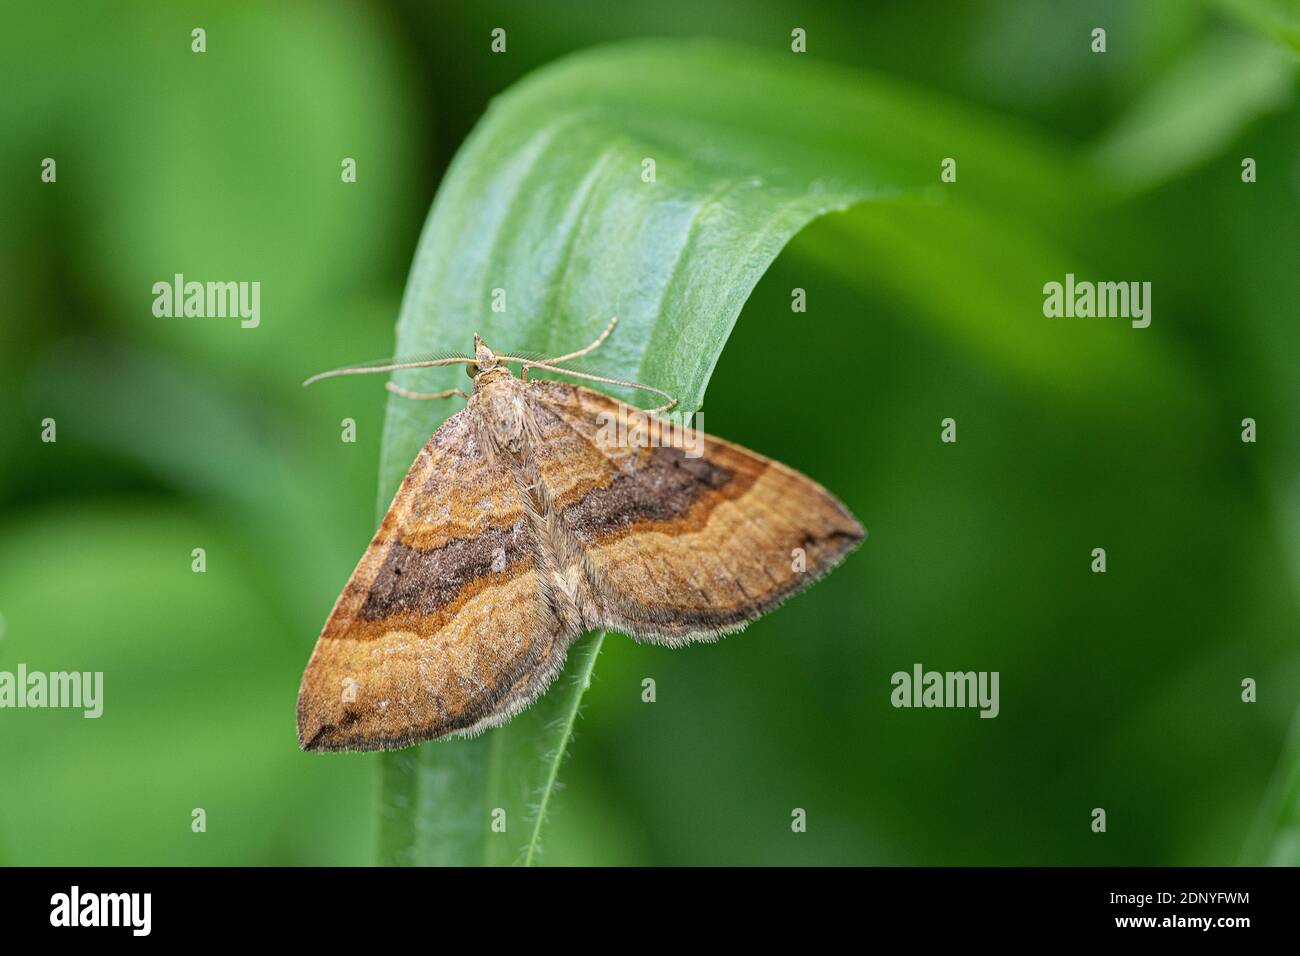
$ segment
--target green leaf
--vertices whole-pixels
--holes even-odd
[[[437,197],[416,254],[398,323],[396,355],[469,350],[475,330],[495,349],[559,354],[586,345],[616,313],[621,323],[584,367],[604,375],[644,382],[675,394],[687,415],[700,407],[710,374],[749,293],[788,240],[813,218],[873,199],[916,193],[922,184],[938,184],[942,157],[959,156],[969,197],[1016,204],[1036,216],[1057,217],[1081,198],[1079,190],[1057,188],[1067,160],[1040,149],[1014,129],[884,81],[792,54],[760,53],[708,41],[645,41],[590,50],[539,71],[496,100],[455,158]],[[476,739],[438,742],[385,757],[381,797],[380,859],[390,863],[534,862],[560,767],[600,638],[574,648],[563,680],[582,679],[553,689],[525,715]],[[380,502],[384,508],[421,445],[456,406],[393,398],[388,407],[381,465]],[[408,389],[431,390],[466,384],[462,368],[409,371],[395,376]],[[489,830],[493,809],[506,810],[506,835]],[[505,311],[492,311],[494,290],[504,290]],[[627,400],[644,405],[644,394],[624,393]],[[809,351],[819,344],[810,324]]]
[[[1295,54],[1250,34],[1213,34],[1203,40],[1152,85],[1095,148],[1093,159],[1099,170],[1125,194],[1155,187],[1216,156],[1260,116],[1287,108],[1294,101]]]

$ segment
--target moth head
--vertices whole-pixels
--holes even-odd
[[[478,374],[497,367],[498,361],[495,355],[476,332],[474,339],[475,348],[474,353],[475,360],[473,365],[467,365],[467,373],[472,378]]]

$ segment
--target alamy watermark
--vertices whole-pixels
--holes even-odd
[[[19,663],[16,672],[0,671],[0,708],[29,708],[82,709],[84,717],[90,719],[99,718],[103,711],[103,672],[52,672],[28,671],[25,664]]]
[[[56,893],[51,898],[50,925],[54,927],[130,927],[134,936],[148,936],[151,931],[151,892],[116,893],[83,893],[77,885],[73,885],[68,893]]]
[[[980,708],[980,718],[995,718],[1000,711],[999,692],[999,672],[950,672],[924,671],[921,663],[915,663],[911,672],[902,671],[894,673],[891,678],[891,703],[896,708]]]
[[[699,427],[686,427],[657,417],[649,412],[620,403],[618,413],[600,411],[596,417],[597,429],[596,440],[603,448],[673,447],[683,450],[686,458],[701,458],[704,453],[704,434],[701,420],[696,423]],[[702,413],[697,413],[697,419],[702,419]]]
[[[171,282],[161,281],[152,284],[154,299],[152,310],[155,317],[239,318],[241,327],[246,329],[257,328],[260,323],[260,281],[210,281],[206,282],[186,281],[182,273],[177,273]]]
[[[1050,281],[1043,286],[1043,313],[1045,317],[1092,318],[1118,317],[1130,319],[1132,328],[1147,328],[1151,322],[1151,281],[1107,282],[1075,281],[1074,273],[1067,273],[1064,282]]]

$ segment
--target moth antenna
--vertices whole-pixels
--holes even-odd
[[[653,393],[667,400],[665,404],[649,411],[656,413],[669,410],[678,404],[677,400],[668,393],[655,387],[634,382],[584,373],[558,367],[543,362],[531,361],[526,364],[532,369],[544,369],[572,377],[612,385],[642,390]],[[498,357],[507,360],[519,361],[508,357]]]
[[[544,359],[543,361],[556,364],[583,356],[595,350],[607,339],[618,321],[618,316],[614,315],[605,328],[593,342],[580,350],[556,357]]]
[[[303,382],[304,387],[326,378],[350,375],[390,372],[400,370],[444,366],[456,364],[474,365],[474,359],[463,357],[451,357],[436,359],[394,363],[379,365],[365,365],[344,367],[323,372],[312,376]]]

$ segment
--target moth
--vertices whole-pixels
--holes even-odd
[[[448,418],[419,451],[374,537],[324,625],[301,682],[296,713],[300,746],[307,751],[387,750],[454,734],[471,735],[509,720],[544,692],[562,668],[568,646],[585,631],[604,629],[673,648],[735,632],[827,573],[864,539],[865,531],[848,509],[814,480],[756,453],[657,416],[675,403],[657,388],[560,368],[561,364],[594,350],[611,333],[616,318],[592,344],[574,353],[542,360],[495,354],[476,334],[474,355],[340,370],[312,377],[463,363],[474,383],[471,395],[456,389],[421,394],[387,383],[390,390],[415,400],[463,396],[466,406]],[[670,400],[648,413],[586,387],[528,376],[536,368],[607,384],[644,389]]]

